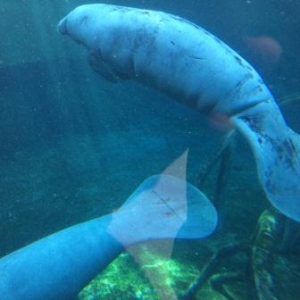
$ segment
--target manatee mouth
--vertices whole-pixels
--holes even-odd
[[[57,28],[57,29],[59,33],[64,35],[67,34],[67,19],[66,17],[64,18],[58,23]]]

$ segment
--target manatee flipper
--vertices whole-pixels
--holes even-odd
[[[129,63],[131,72],[125,72],[115,64],[114,64],[110,61],[111,62],[106,62],[103,58],[100,51],[98,50],[90,50],[88,54],[88,62],[93,71],[108,81],[115,83],[120,81],[123,80],[130,80],[135,76],[133,64],[132,62]]]
[[[108,81],[115,83],[121,80],[120,79],[120,78],[116,75],[108,64],[104,62],[104,61],[99,54],[95,51],[90,51],[88,54],[88,62],[93,71],[95,72],[103,78]]]
[[[241,133],[245,136],[250,144],[254,154],[257,165],[258,175],[267,196],[271,203],[281,212],[292,219],[300,222],[300,161],[299,157],[300,153],[300,137],[286,125],[277,105],[273,101],[261,103],[250,109],[243,112],[236,116],[232,117],[233,122]]]

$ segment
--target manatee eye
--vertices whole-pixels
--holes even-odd
[[[80,21],[80,25],[85,25],[87,22],[88,18],[89,17],[85,15],[85,16],[82,17]]]

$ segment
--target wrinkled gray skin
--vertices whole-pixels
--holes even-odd
[[[73,11],[59,23],[58,28],[61,33],[69,35],[76,41],[84,45],[89,49],[91,66],[99,72],[105,72],[111,78],[134,79],[155,87],[189,105],[213,113],[225,113],[230,116],[249,107],[272,99],[270,93],[255,70],[236,53],[213,35],[199,27],[181,18],[161,12],[135,9],[112,5],[97,4],[80,6]],[[251,93],[252,97],[245,102],[244,95]]]
[[[256,160],[259,179],[270,202],[285,215],[300,222],[300,166],[299,157],[300,149],[299,136],[288,128],[270,92],[256,71],[239,55],[217,38],[197,25],[176,16],[161,12],[103,4],[92,4],[78,7],[61,20],[58,26],[59,32],[70,37],[87,48],[89,52],[89,60],[92,68],[105,78],[112,80],[122,79],[127,80],[132,79],[151,86],[191,107],[195,108],[213,118],[225,120],[240,131],[248,141],[253,151]]]

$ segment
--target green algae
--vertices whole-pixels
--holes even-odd
[[[151,247],[145,246],[141,246],[129,250],[130,253],[127,252],[122,254],[108,266],[106,270],[96,277],[88,286],[83,289],[79,295],[79,300],[88,300],[103,299],[107,300],[118,299],[134,299],[153,300],[166,299],[170,300],[175,299],[186,291],[193,280],[199,275],[199,271],[195,267],[156,252]]]

